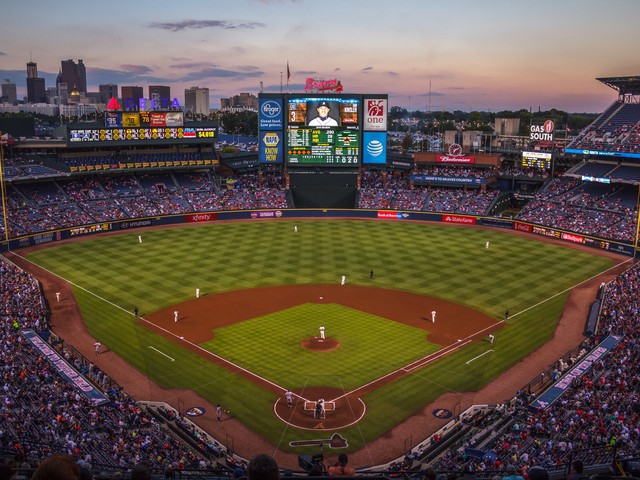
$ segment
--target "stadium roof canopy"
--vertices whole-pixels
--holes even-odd
[[[597,80],[618,91],[620,97],[640,95],[640,76],[627,76],[623,77],[615,77],[597,78]]]

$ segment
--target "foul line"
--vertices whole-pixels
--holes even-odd
[[[157,349],[152,346],[148,346],[149,349],[153,349],[155,351],[168,358],[173,362],[176,360],[174,359],[168,355]]]
[[[488,353],[493,352],[493,349],[491,349],[473,358],[466,362],[467,365],[479,358],[483,356]]]

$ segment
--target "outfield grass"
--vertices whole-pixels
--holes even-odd
[[[466,361],[487,350],[482,341],[366,396],[367,414],[363,422],[340,433],[350,437],[350,447],[356,450],[447,391],[475,391],[551,338],[567,295],[564,291],[612,266],[610,259],[498,231],[415,223],[360,221],[296,221],[298,233],[293,232],[294,221],[233,222],[144,232],[142,245],[137,240],[139,231],[56,246],[29,254],[28,259],[75,283],[74,292],[91,334],[158,383],[166,387],[191,388],[215,403],[231,406],[233,415],[282,448],[292,439],[317,438],[317,433],[286,429],[271,415],[275,396],[135,324],[130,314],[135,304],[143,315],[193,298],[196,285],[203,295],[259,286],[336,283],[344,273],[350,285],[369,285],[368,270],[375,270],[375,287],[397,289],[438,297],[475,308],[499,320],[507,307],[513,316],[509,326],[497,334],[493,352],[466,366]],[[273,355],[271,346],[278,342],[299,342],[299,331],[288,332],[292,316],[313,318],[324,313],[309,311],[299,310],[278,313],[216,330],[215,350],[226,357],[239,359],[287,387],[318,380],[317,354],[304,351],[292,361],[290,352],[283,351]],[[411,327],[395,325],[391,328],[386,320],[351,311],[341,311],[355,326],[373,322],[376,331],[369,340],[351,335],[339,325],[326,322],[328,332],[339,330],[347,348],[330,353],[340,359],[342,371],[323,366],[322,375],[336,387],[348,389],[418,355]],[[386,332],[385,352],[358,342],[372,342]],[[171,356],[176,362],[163,362],[152,346]],[[318,322],[300,323],[300,329],[317,329]],[[247,344],[248,332],[262,331]],[[422,349],[430,351],[421,331]],[[286,327],[269,328],[272,323]]]

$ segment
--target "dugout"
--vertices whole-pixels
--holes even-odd
[[[352,209],[356,207],[358,172],[353,170],[346,171],[342,170],[337,171],[318,169],[308,169],[310,170],[289,171],[289,187],[295,208],[343,208]]]

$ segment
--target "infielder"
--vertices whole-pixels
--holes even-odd
[[[288,406],[291,407],[293,406],[293,395],[291,391],[287,390],[285,393],[285,396],[287,403]]]
[[[320,335],[320,339],[323,340],[325,339],[325,328],[324,326],[320,326],[319,329]]]
[[[175,310],[174,313],[174,322],[177,322],[178,320],[179,313],[178,310]]]
[[[432,323],[435,323],[436,316],[436,312],[434,309],[431,313],[431,317]]]
[[[56,292],[57,303],[58,302],[59,302],[61,298],[61,292]]]
[[[95,355],[98,355],[100,353],[101,343],[98,341],[97,340],[94,344],[95,350]]]

